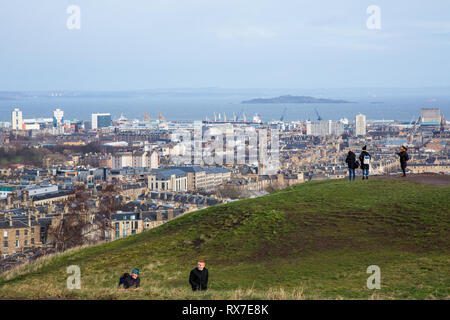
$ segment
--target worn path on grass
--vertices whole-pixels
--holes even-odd
[[[374,178],[378,179],[399,180],[404,180],[417,183],[434,185],[439,186],[450,186],[450,175],[438,174],[428,173],[423,174],[417,174],[407,175],[406,177],[402,177],[402,175],[391,175],[375,176]]]

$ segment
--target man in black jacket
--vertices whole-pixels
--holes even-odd
[[[352,179],[355,180],[355,169],[359,168],[357,167],[359,166],[357,161],[356,160],[356,156],[354,152],[350,150],[348,153],[348,154],[345,161],[348,165],[349,173],[349,180],[352,181]]]
[[[197,263],[197,267],[193,269],[190,273],[189,280],[190,285],[191,283],[192,289],[193,291],[200,290],[202,291],[207,290],[208,276],[208,269],[204,267],[206,265],[205,261],[201,260],[200,259]]]
[[[404,146],[402,146],[402,149],[397,154],[399,157],[401,168],[403,173],[403,177],[406,177],[406,173],[407,161],[409,160],[409,156],[407,152],[407,148]]]

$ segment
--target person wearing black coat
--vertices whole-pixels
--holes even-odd
[[[137,268],[133,268],[131,276],[129,273],[125,273],[119,280],[119,289],[122,284],[124,289],[127,289],[132,287],[139,288],[140,286],[139,270]]]
[[[202,291],[207,290],[208,280],[208,270],[205,266],[205,262],[201,260],[197,262],[197,267],[195,268],[190,272],[189,281],[193,291],[201,290]]]
[[[404,146],[402,146],[402,149],[397,154],[399,157],[401,168],[403,173],[403,177],[406,177],[406,173],[407,161],[409,160],[409,156],[407,152],[407,148]]]
[[[363,180],[366,179],[368,179],[370,166],[370,162],[372,158],[370,154],[367,151],[367,146],[362,147],[362,151],[359,157],[360,163],[361,161],[361,167],[363,175]]]
[[[354,181],[355,179],[355,169],[357,169],[359,165],[359,164],[356,159],[356,156],[354,152],[350,150],[348,153],[348,154],[345,161],[348,165],[349,173],[349,180],[352,181],[352,177]]]

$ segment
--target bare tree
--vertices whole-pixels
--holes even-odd
[[[77,186],[74,192],[74,198],[64,202],[65,208],[59,220],[50,227],[49,231],[49,235],[55,244],[56,251],[64,251],[70,248],[88,243],[93,243],[104,240],[108,240],[110,231],[113,229],[111,222],[112,214],[119,210],[123,210],[123,206],[118,195],[120,191],[118,186],[114,184],[110,184],[103,187],[98,197],[99,204],[97,209],[94,207],[89,207],[89,195],[84,186]]]
[[[109,232],[113,229],[111,222],[112,214],[117,211],[122,209],[123,207],[119,197],[118,196],[119,192],[117,184],[111,184],[106,186],[102,189],[100,193],[99,200],[100,201],[98,210],[95,214],[94,221],[100,233],[100,240],[107,240]]]
[[[242,191],[239,187],[227,184],[221,186],[217,188],[216,192],[217,196],[223,199],[229,198],[230,199],[239,199],[244,197],[244,195]]]
[[[74,191],[74,198],[64,202],[64,211],[57,222],[52,224],[48,232],[51,239],[54,242],[56,251],[64,251],[70,248],[85,244],[85,234],[89,221],[89,212],[87,204],[88,197],[84,188],[85,187],[76,187]]]
[[[282,189],[282,185],[281,187],[280,183],[276,182],[271,182],[271,183],[267,185],[264,189],[266,192],[271,193]]]

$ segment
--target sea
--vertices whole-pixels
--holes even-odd
[[[122,115],[129,119],[143,119],[145,111],[152,119],[157,119],[159,111],[168,120],[195,120],[214,119],[214,114],[223,116],[224,112],[228,120],[233,120],[233,113],[241,120],[243,112],[249,121],[257,112],[263,121],[279,120],[292,121],[317,120],[319,114],[323,120],[337,120],[345,118],[352,120],[359,113],[365,114],[368,120],[396,120],[410,122],[418,119],[422,108],[439,108],[447,120],[450,115],[450,94],[444,95],[415,94],[376,96],[372,95],[346,96],[341,95],[324,96],[331,99],[343,99],[352,103],[269,104],[243,104],[242,101],[259,97],[273,97],[277,95],[248,92],[211,94],[194,92],[189,94],[161,94],[98,94],[53,96],[49,94],[31,95],[0,99],[0,122],[11,121],[11,112],[15,107],[22,110],[24,119],[35,118],[52,118],[54,109],[58,108],[64,110],[64,120],[91,120],[91,113],[111,113],[113,119],[117,119]]]

